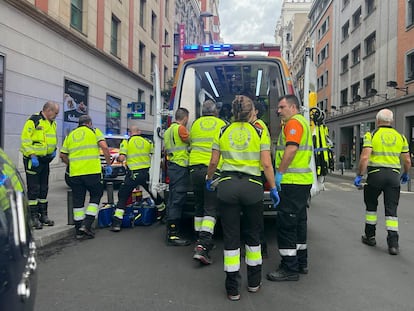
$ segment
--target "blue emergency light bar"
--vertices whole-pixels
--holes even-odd
[[[232,45],[230,44],[217,44],[203,45],[193,44],[191,45],[185,45],[184,48],[184,52],[187,53],[203,53],[220,52],[224,52],[232,50]]]
[[[184,45],[184,53],[188,54],[205,53],[223,52],[236,51],[267,51],[280,52],[280,45],[261,43],[263,44],[212,44],[202,45],[196,44]]]

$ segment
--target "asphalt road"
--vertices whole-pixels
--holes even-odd
[[[164,243],[165,227],[158,224],[148,227],[137,227],[115,234],[106,229],[99,229],[95,239],[81,242],[67,240],[43,249],[39,255],[38,286],[35,310],[41,311],[54,310],[194,310],[198,311],[249,310],[331,311],[336,310],[414,310],[413,290],[414,286],[414,193],[402,193],[399,207],[401,255],[392,256],[387,253],[386,236],[382,202],[379,211],[379,222],[377,228],[377,247],[371,247],[361,244],[360,237],[363,231],[364,212],[362,192],[355,189],[350,181],[329,176],[326,183],[326,190],[313,199],[309,214],[309,232],[310,272],[297,282],[272,283],[266,280],[264,275],[278,265],[279,261],[276,246],[274,220],[266,221],[266,236],[269,246],[269,258],[263,260],[263,286],[259,292],[253,294],[247,292],[245,264],[242,264],[243,283],[240,302],[228,301],[225,294],[222,252],[222,238],[219,231],[216,236],[216,249],[212,251],[213,266],[201,266],[192,260],[192,247],[167,247]]]

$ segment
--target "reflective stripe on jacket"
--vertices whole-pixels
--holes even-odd
[[[215,136],[219,133],[221,128],[227,124],[224,121],[214,116],[203,116],[194,121],[190,131],[190,142],[191,150],[189,158],[189,164],[192,165],[204,164],[204,165],[208,166],[210,162],[213,140]]]
[[[105,139],[101,134],[101,130],[96,132],[92,129],[86,126],[79,126],[79,127],[70,132],[64,141],[61,151],[63,153],[68,154],[69,162],[69,173],[71,177],[85,175],[101,173],[101,164],[98,142]]]
[[[35,155],[40,157],[52,154],[56,150],[57,142],[57,126],[55,121],[50,121],[43,117],[42,113],[38,113],[33,115],[26,121],[21,134],[21,146],[20,150],[25,157],[30,157],[31,154],[35,154]]]
[[[375,167],[384,167],[400,169],[401,168],[400,159],[400,154],[403,153],[409,152],[408,143],[406,137],[393,128],[385,126],[381,126],[372,133],[368,132],[364,135],[364,140],[363,147],[372,147],[372,152],[369,159],[368,166]]]
[[[153,143],[147,139],[143,137],[138,135],[133,135],[128,140],[124,140],[121,144],[120,149],[120,154],[123,154],[127,156],[127,165],[130,170],[136,170],[140,169],[149,168],[151,164],[151,154],[153,151]]]
[[[253,125],[247,122],[234,122],[222,130],[220,135],[217,135],[214,140],[212,148],[220,151],[221,155],[223,159],[223,163],[221,171],[239,172],[255,176],[261,176],[260,165],[261,161],[260,152],[266,150],[270,150],[270,137],[263,131],[254,127]]]

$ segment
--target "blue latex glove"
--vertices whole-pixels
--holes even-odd
[[[56,157],[56,155],[57,151],[55,150],[51,155],[51,157],[52,159]]]
[[[362,175],[358,175],[354,180],[354,184],[357,188],[361,188],[362,187],[361,182],[363,177]]]
[[[281,183],[283,175],[283,174],[278,171],[276,171],[275,178],[276,185],[277,191],[281,191]]]
[[[112,175],[112,171],[113,171],[111,166],[109,165],[108,164],[105,168],[105,177],[110,177]]]
[[[211,184],[213,184],[213,180],[211,179],[207,179],[206,182],[206,189],[211,192],[213,192],[215,189],[213,185]]]
[[[409,175],[407,174],[409,173],[403,173],[400,178],[401,184],[406,184],[410,179]]]
[[[38,156],[33,156],[31,157],[32,167],[34,167],[34,168],[39,166],[39,161],[37,157]]]
[[[270,190],[270,195],[273,202],[274,207],[276,208],[276,207],[280,202],[280,198],[276,187],[275,187]]]

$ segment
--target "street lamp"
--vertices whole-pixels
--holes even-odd
[[[208,11],[202,11],[204,12],[200,12],[200,18],[202,27],[203,35],[203,41],[205,41],[204,44],[212,43],[213,40],[208,40],[208,42],[206,42],[206,34],[209,33],[210,35],[210,31],[208,28],[206,32],[205,24],[204,19],[205,18],[209,18],[214,16],[214,14]]]
[[[397,90],[404,91],[406,96],[408,93],[408,87],[398,87],[398,83],[395,81],[387,81],[387,87],[391,87]]]
[[[211,12],[205,11],[200,13],[200,17],[212,17],[214,16]]]
[[[375,89],[370,89],[368,93],[368,96],[377,96],[385,99],[386,101],[388,98],[388,94],[384,93],[386,94],[378,94],[377,90]]]

